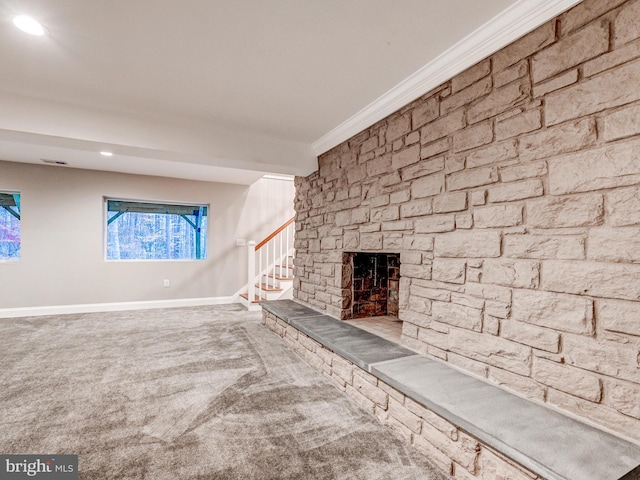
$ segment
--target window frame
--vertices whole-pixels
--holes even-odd
[[[7,189],[0,189],[0,194],[11,195],[18,195],[20,199],[17,206],[18,208],[18,212],[11,210],[5,209],[4,206],[0,206],[0,208],[7,210],[11,215],[16,216],[16,213],[19,217],[18,219],[19,237],[19,243],[18,258],[6,258],[0,257],[0,263],[7,263],[20,262],[22,259],[22,210],[21,206],[22,202],[22,194],[19,190]]]
[[[210,203],[177,201],[170,200],[140,199],[110,196],[103,196],[103,216],[102,220],[103,232],[103,261],[112,263],[123,262],[129,263],[134,262],[198,262],[207,261],[209,254],[209,235],[210,227],[209,223],[211,214],[211,207]],[[108,216],[109,212],[108,201],[157,205],[165,205],[183,207],[206,207],[206,212],[207,222],[204,233],[204,237],[202,242],[205,252],[205,258],[179,258],[173,259],[169,258],[155,259],[151,258],[113,259],[108,258]]]

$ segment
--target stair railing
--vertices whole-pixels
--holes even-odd
[[[283,278],[291,277],[290,270],[292,266],[290,256],[293,246],[295,227],[293,217],[256,245],[254,241],[248,242],[248,268],[247,272],[248,284],[247,300],[250,304],[256,297],[256,280],[260,286],[264,276],[266,286],[275,286],[276,276]],[[264,289],[260,288],[260,300],[267,299]],[[272,276],[268,274],[273,266]]]

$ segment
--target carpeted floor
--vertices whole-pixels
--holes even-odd
[[[26,318],[0,320],[0,454],[79,454],[80,479],[146,479],[150,480],[259,479],[444,479],[431,468],[427,460],[393,432],[379,424],[296,355],[281,340],[259,324],[259,313],[249,313],[237,305]]]

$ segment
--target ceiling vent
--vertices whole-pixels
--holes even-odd
[[[64,166],[68,165],[68,162],[64,161],[47,159],[42,159],[40,160],[46,164],[57,165]]]

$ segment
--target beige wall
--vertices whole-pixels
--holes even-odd
[[[587,0],[319,158],[319,171],[309,177],[297,179],[296,299],[343,319],[349,302],[342,266],[342,251],[384,251],[401,253],[400,317],[403,321],[403,341],[410,346],[535,399],[563,408],[628,436],[640,439],[640,207],[640,22],[640,1],[611,1]]]
[[[6,162],[0,162],[0,190],[20,190],[22,207],[22,259],[17,262],[0,262],[0,308],[8,308],[146,301],[232,296],[245,284],[246,248],[234,246],[236,238],[259,241],[293,215],[293,182],[262,179],[250,186],[193,181]],[[105,262],[103,248],[103,196],[210,204],[209,247],[207,261],[175,261]],[[170,279],[171,287],[163,288],[163,279]]]

